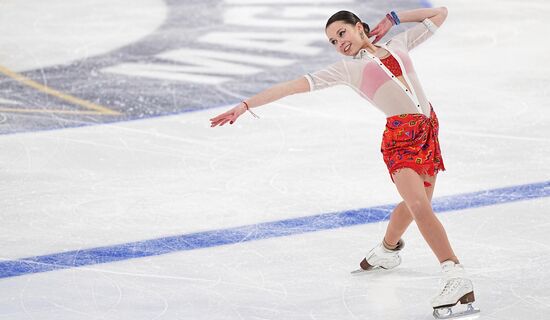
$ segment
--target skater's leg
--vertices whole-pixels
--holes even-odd
[[[406,205],[404,201],[402,201],[395,207],[390,216],[390,220],[386,229],[386,232],[384,236],[384,241],[388,248],[392,250],[392,246],[396,245],[410,224],[414,220]]]
[[[458,260],[451,247],[445,229],[433,212],[430,201],[425,190],[423,177],[419,175],[413,170],[408,168],[404,168],[393,174],[393,179],[398,190],[424,238],[440,262],[451,260],[458,264]]]
[[[414,170],[405,168],[399,171],[393,175],[394,182],[405,203],[424,238],[441,263],[443,274],[443,284],[437,296],[432,299],[432,306],[434,309],[434,316],[438,319],[446,318],[455,315],[470,315],[480,311],[471,306],[475,299],[472,281],[465,275],[463,266],[460,265],[451,247],[444,228],[433,212],[431,205],[431,199],[424,189],[424,183],[427,177],[423,177],[417,174]],[[449,308],[459,303],[468,305],[466,310],[462,312],[456,313]]]
[[[404,242],[400,240],[402,235],[413,220],[413,217],[404,201],[396,206],[391,214],[389,223],[383,241],[378,245],[367,253],[366,257],[360,262],[361,269],[357,270],[358,273],[362,270],[369,270],[375,267],[380,267],[386,269],[390,269],[396,267],[402,262],[398,252],[403,248]],[[431,201],[435,186],[436,176],[422,176],[422,185],[427,199]],[[424,187],[424,181],[429,183],[428,187]]]
[[[413,217],[410,212],[404,201],[402,201],[396,206],[390,216],[390,220],[385,233],[384,240],[388,246],[389,249],[393,249],[393,246],[396,246],[398,242],[401,238],[410,224],[413,220]],[[434,191],[436,179],[437,175],[431,176],[426,175],[422,177],[423,181],[429,182],[429,186],[423,188],[430,203],[432,198]]]

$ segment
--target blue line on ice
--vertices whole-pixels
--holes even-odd
[[[352,210],[322,214],[243,226],[188,234],[102,247],[32,257],[0,262],[0,278],[7,278],[36,273],[120,261],[137,258],[160,255],[180,251],[200,249],[249,241],[279,237],[377,222],[388,220],[391,211],[396,205],[392,204]],[[550,181],[521,185],[442,197],[433,200],[433,207],[436,212],[445,212],[539,198],[550,196]]]

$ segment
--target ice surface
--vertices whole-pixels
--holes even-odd
[[[207,120],[229,106],[155,118],[46,131],[32,124],[52,114],[28,114],[19,119],[26,124],[3,132],[32,131],[0,136],[1,244],[0,261],[106,246],[313,215],[396,203],[400,201],[379,154],[380,138],[385,118],[345,87],[289,97],[259,109],[260,121],[247,115],[232,126],[212,129]],[[437,291],[438,264],[414,225],[408,231],[402,266],[394,270],[355,277],[349,276],[368,249],[380,241],[387,223],[383,222],[180,252],[169,254],[0,279],[0,319],[431,319],[430,297]],[[448,171],[439,175],[435,197],[550,181],[550,171],[545,166],[550,153],[548,97],[548,65],[542,62],[549,48],[540,38],[549,30],[543,13],[549,9],[547,2],[483,1],[432,2],[449,7],[449,19],[436,36],[413,53],[416,68],[440,119],[443,154]],[[456,252],[472,277],[481,319],[546,319],[550,310],[549,252],[548,239],[550,199],[545,197],[531,200],[453,211],[440,214]],[[15,91],[0,94],[0,104],[16,108],[24,99]],[[0,126],[15,126],[13,113],[0,112]],[[15,16],[24,15],[27,6],[6,1]],[[175,1],[152,7],[170,13]],[[83,11],[92,3],[79,2]],[[197,5],[195,14],[207,14]],[[236,97],[245,93],[227,89]],[[79,73],[74,64],[70,72]],[[72,84],[59,79],[68,88]]]

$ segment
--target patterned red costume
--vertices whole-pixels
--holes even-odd
[[[387,118],[386,127],[383,136],[381,150],[385,162],[389,171],[390,175],[403,168],[410,168],[416,171],[420,175],[434,175],[441,171],[445,170],[438,139],[438,133],[439,125],[436,113],[432,110],[429,118],[422,114],[406,114],[398,115]]]

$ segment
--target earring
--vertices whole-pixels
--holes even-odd
[[[360,34],[361,39],[364,39],[364,34],[362,31]]]

